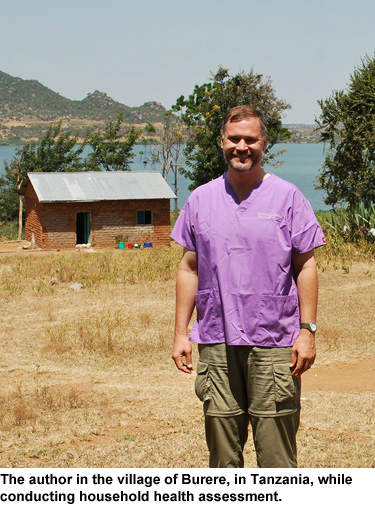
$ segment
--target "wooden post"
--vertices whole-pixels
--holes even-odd
[[[18,230],[18,240],[19,242],[22,238],[22,218],[23,204],[22,197],[23,196],[19,195],[19,209]],[[17,189],[18,189],[20,182],[21,167],[21,163],[18,159],[17,166]]]
[[[22,239],[22,221],[23,203],[23,198],[20,194],[19,196],[19,213],[18,232],[18,241],[21,241]]]

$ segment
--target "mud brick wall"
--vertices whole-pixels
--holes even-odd
[[[155,245],[168,245],[170,241],[170,199],[161,199],[159,200],[140,200],[118,201],[109,201],[97,203],[91,210],[92,236],[92,244],[99,246],[114,246],[116,235],[121,235],[127,238],[127,243],[140,244],[147,242],[151,242]],[[152,210],[152,225],[137,225],[137,211],[142,211],[145,210]]]
[[[39,203],[33,187],[28,184],[25,196],[25,231],[27,240],[31,242],[33,233],[36,244],[43,249],[72,248],[76,246],[76,217],[78,212],[90,212],[91,236],[91,245],[100,248],[116,246],[115,236],[120,235],[127,237],[127,242],[141,244],[145,242],[151,242],[155,245],[169,245],[170,223],[170,199],[109,201],[80,203],[76,202],[68,203]],[[152,225],[137,225],[137,213],[141,210],[152,210]]]
[[[25,236],[27,241],[31,241],[34,234],[36,244],[40,247],[42,247],[43,241],[43,230],[41,221],[40,217],[41,213],[40,206],[38,199],[33,187],[31,185],[27,186],[27,187],[24,199],[25,215]]]

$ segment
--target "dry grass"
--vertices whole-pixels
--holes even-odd
[[[207,466],[207,455],[201,406],[194,394],[194,377],[177,372],[170,358],[174,311],[174,277],[181,250],[174,247],[168,249],[121,253],[116,252],[64,254],[17,254],[0,256],[0,297],[2,304],[0,339],[1,358],[0,459],[0,467],[169,467],[182,468]],[[374,412],[375,392],[353,392],[347,384],[331,383],[324,391],[311,384],[305,384],[303,417],[299,437],[300,467],[373,467],[375,455]],[[375,340],[369,332],[371,305],[375,300],[375,272],[372,262],[355,262],[347,270],[326,265],[320,279],[321,283],[317,370],[326,367],[375,357]],[[246,467],[256,467],[251,440],[246,447]],[[70,288],[71,283],[81,283],[82,289],[76,292]]]

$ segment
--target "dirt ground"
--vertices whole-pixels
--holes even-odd
[[[38,248],[31,250],[27,241],[23,240],[21,241],[16,241],[0,242],[0,254],[24,253],[27,254],[34,253],[32,254],[59,253],[61,252],[64,253],[75,252],[78,250],[74,248],[70,249],[60,249],[42,250]],[[114,246],[114,250],[116,249]]]
[[[4,253],[8,254],[13,252],[13,253],[21,251],[23,251],[22,248],[23,246],[27,245],[27,241],[10,241],[8,242],[0,242],[0,253]]]
[[[348,393],[347,392],[357,393],[375,390],[375,358],[369,358],[359,362],[351,363],[345,362],[333,363],[328,365],[321,365],[318,360],[316,364],[310,371],[305,374],[303,379],[304,389],[308,391],[317,390]],[[27,246],[27,241],[0,242],[0,253],[8,254],[15,253],[30,253],[31,249],[25,249],[22,247]],[[70,250],[51,250],[47,253],[68,252],[76,252],[75,248]],[[33,253],[46,253],[46,251],[33,250]]]
[[[4,302],[0,329],[1,351],[0,376],[3,380],[0,395],[4,400],[0,415],[0,467],[205,467],[207,459],[201,403],[194,396],[194,377],[178,372],[170,358],[170,346],[173,334],[174,284],[168,281],[153,285],[139,284],[129,287],[119,284],[78,291],[69,290],[69,284],[57,285],[51,295],[20,294]],[[348,271],[328,270],[320,273],[321,286],[319,312],[318,355],[314,367],[302,376],[302,420],[299,435],[300,467],[375,467],[374,405],[375,383],[375,351],[373,342],[368,342],[371,304],[375,299],[375,277],[374,264],[357,264]],[[103,307],[123,311],[130,319],[126,339],[146,348],[136,357],[75,356],[45,349],[49,345],[46,338],[46,330],[59,331],[59,324],[76,324],[85,316],[106,318],[101,311]],[[0,243],[0,254],[30,254],[31,250],[21,248],[26,242]],[[151,330],[157,341],[155,349],[163,351],[155,366],[148,343]],[[246,450],[246,467],[255,467],[254,451],[250,440]],[[36,256],[43,256],[47,252],[34,250]]]
[[[303,389],[307,391],[331,391],[337,393],[361,393],[369,391],[375,391],[375,358],[369,358],[357,363],[349,363],[345,362],[335,363],[328,365],[321,365],[318,363],[309,371],[303,375]]]

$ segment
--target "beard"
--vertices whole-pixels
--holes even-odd
[[[245,173],[250,171],[254,167],[258,165],[261,161],[263,157],[263,151],[260,151],[254,158],[248,157],[241,162],[241,158],[236,155],[231,154],[228,158],[224,155],[225,162],[235,171],[241,173]]]

